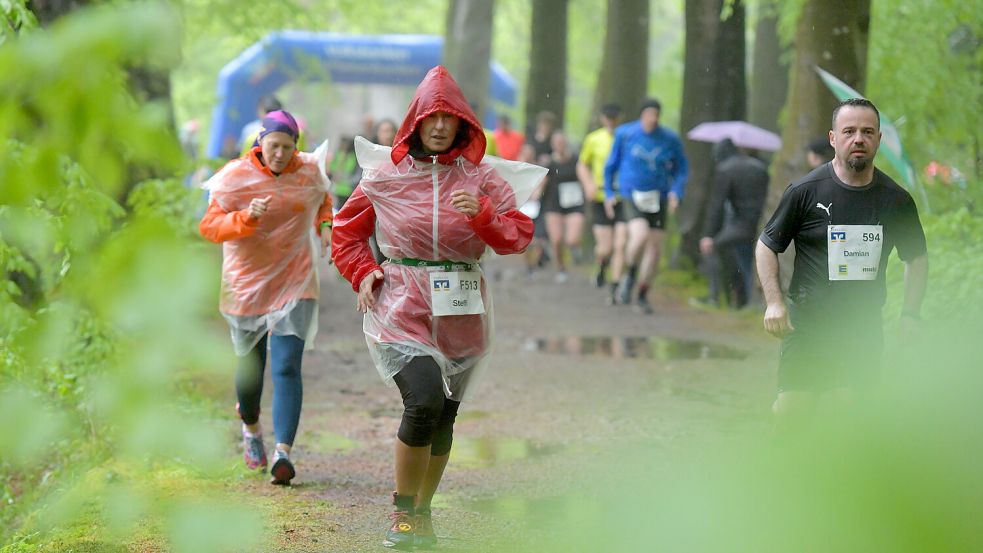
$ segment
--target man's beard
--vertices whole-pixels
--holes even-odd
[[[856,172],[863,172],[867,168],[870,163],[870,159],[866,157],[858,157],[854,158],[852,157],[847,160],[847,164],[850,168]]]

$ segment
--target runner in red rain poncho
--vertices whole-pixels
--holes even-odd
[[[449,456],[454,418],[473,376],[486,362],[492,335],[492,302],[477,265],[488,246],[501,254],[521,253],[532,238],[533,222],[517,210],[515,192],[497,171],[484,161],[485,139],[481,126],[459,88],[445,68],[438,66],[431,70],[418,87],[388,158],[376,155],[381,149],[362,142],[357,150],[364,177],[335,219],[332,257],[339,270],[359,294],[358,307],[365,312],[364,329],[370,352],[382,378],[394,381],[403,396],[404,411],[396,445],[396,511],[384,545],[401,549],[431,545],[436,542],[430,522],[430,502]],[[380,266],[374,261],[367,240],[374,231],[386,262]]]

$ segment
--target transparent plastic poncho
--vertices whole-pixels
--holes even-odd
[[[356,140],[356,154],[364,175],[359,185],[372,204],[376,218],[376,237],[381,253],[388,259],[416,259],[450,261],[472,265],[476,271],[487,246],[470,227],[466,216],[451,205],[450,194],[456,190],[467,190],[476,196],[487,195],[497,213],[513,210],[527,199],[545,175],[545,168],[488,156],[477,166],[461,157],[449,165],[418,160],[408,156],[394,166],[390,157],[390,148],[377,145],[359,136]],[[431,356],[442,370],[446,397],[458,401],[468,398],[470,385],[485,367],[493,338],[494,307],[487,283],[483,278],[480,287],[486,313],[475,315],[432,316],[429,268],[385,262],[382,266],[384,277],[375,306],[363,318],[363,328],[371,356],[382,378],[388,383],[413,357]]]
[[[293,335],[305,340],[305,349],[311,349],[317,329],[317,302],[319,295],[319,281],[317,265],[319,242],[313,223],[331,185],[324,172],[326,142],[313,153],[296,152],[302,164],[298,170],[273,177],[259,170],[245,157],[231,161],[203,185],[215,202],[227,213],[247,209],[254,198],[271,198],[255,232],[249,236],[223,242],[223,259],[220,304],[220,311],[229,324],[235,353],[239,356],[247,355],[266,334]]]

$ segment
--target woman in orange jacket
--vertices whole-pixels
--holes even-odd
[[[330,239],[332,208],[327,182],[313,155],[296,151],[299,130],[295,118],[283,110],[267,114],[254,147],[246,155],[229,163],[205,184],[211,195],[209,207],[200,224],[200,233],[211,241],[223,244],[222,288],[220,310],[230,325],[233,344],[239,360],[235,381],[238,400],[237,409],[243,423],[244,460],[248,468],[266,470],[267,460],[258,418],[266,357],[269,350],[274,392],[272,404],[276,443],[271,471],[272,484],[288,485],[296,473],[289,455],[297,431],[302,403],[301,361],[304,348],[316,334],[318,287],[316,264],[316,234],[320,237],[321,256],[325,255]]]

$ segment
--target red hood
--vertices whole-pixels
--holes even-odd
[[[408,111],[396,135],[390,157],[395,165],[408,155],[410,147],[410,139],[417,131],[422,120],[434,113],[440,111],[452,114],[461,119],[461,124],[468,123],[467,136],[445,153],[438,156],[438,162],[448,164],[460,155],[477,166],[480,162],[486,150],[486,141],[482,128],[459,87],[450,74],[443,66],[438,65],[429,71],[420,84],[409,106]]]

